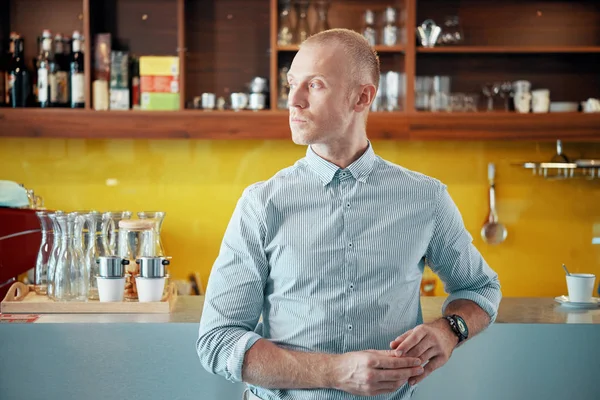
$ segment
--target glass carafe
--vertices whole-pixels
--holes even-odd
[[[330,29],[328,19],[328,13],[330,5],[331,0],[316,0],[315,4],[315,8],[317,13],[317,20],[313,32],[316,33],[324,31]]]
[[[293,29],[291,17],[291,0],[279,0],[279,6],[280,10],[279,17],[278,40],[278,45],[282,46],[289,45],[293,44]]]
[[[310,35],[310,29],[308,21],[308,10],[310,4],[308,0],[295,0],[294,6],[296,11],[297,21],[297,25],[295,31],[294,40],[295,44],[300,44],[306,40]]]
[[[155,252],[154,256],[162,257],[166,255],[166,253],[161,236],[162,225],[164,221],[166,214],[165,212],[157,211],[145,211],[137,213],[138,218],[142,220],[146,220],[150,221],[154,223],[154,228],[155,232],[154,237],[155,242],[154,246],[155,248],[154,252]]]
[[[49,218],[47,212],[39,211],[35,213],[40,222],[41,232],[41,243],[38,251],[38,255],[36,260],[34,289],[37,294],[43,295],[47,293],[48,271],[48,264],[53,244],[53,231],[52,222]]]
[[[88,275],[89,284],[88,299],[94,300],[99,299],[98,292],[97,281],[96,277],[99,273],[99,265],[97,261],[99,257],[111,255],[105,245],[102,227],[102,214],[95,211],[84,214],[83,235],[88,238],[83,240],[85,246],[83,250],[84,260],[89,276]]]
[[[48,214],[48,218],[49,218],[52,225],[53,235],[53,241],[48,262],[47,283],[47,291],[46,293],[49,298],[54,298],[54,288],[55,274],[57,262],[58,257],[60,253],[60,248],[62,241],[61,237],[62,233],[60,225],[58,224],[57,217],[65,214],[60,210],[53,213]]]
[[[129,211],[116,211],[112,212],[105,212],[102,217],[102,233],[104,242],[103,247],[108,251],[108,255],[113,256],[118,255],[119,225],[120,220],[130,220],[132,213]]]
[[[86,301],[88,293],[88,274],[81,249],[77,244],[75,231],[81,231],[84,218],[77,213],[70,213],[56,218],[62,232],[61,239],[60,252],[57,259],[54,284],[54,299],[57,301]]]

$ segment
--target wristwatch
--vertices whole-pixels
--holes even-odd
[[[455,314],[443,317],[448,320],[450,326],[453,331],[457,336],[459,340],[458,343],[460,343],[468,338],[468,328],[463,318]]]

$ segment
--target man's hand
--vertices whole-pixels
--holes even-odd
[[[447,320],[442,318],[431,323],[419,325],[400,336],[390,343],[391,349],[402,352],[403,356],[410,357],[416,357],[427,363],[424,367],[424,373],[409,380],[409,385],[414,385],[420,382],[432,372],[436,369],[444,365],[449,359],[454,349],[458,343],[458,338],[452,330]]]
[[[422,361],[415,357],[400,357],[396,351],[378,350],[367,350],[365,351],[352,352],[339,355],[332,364],[335,366],[332,375],[331,387],[356,395],[369,396],[393,392],[397,390],[411,378],[416,377],[423,373]]]

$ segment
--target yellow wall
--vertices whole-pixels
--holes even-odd
[[[266,179],[304,155],[306,148],[284,141],[193,141],[10,139],[0,139],[0,178],[21,182],[44,197],[47,207],[62,210],[89,209],[106,210],[127,209],[132,211],[164,210],[167,214],[163,228],[164,245],[173,259],[171,274],[177,279],[185,279],[191,271],[200,271],[202,280],[206,282],[228,220],[243,188],[256,181]],[[547,161],[556,151],[553,143],[533,143],[471,142],[467,143],[395,142],[374,142],[375,151],[384,158],[440,179],[447,184],[478,247],[492,267],[499,273],[505,296],[554,296],[567,293],[561,262],[575,272],[593,272],[600,276],[600,245],[592,245],[592,238],[600,235],[600,181],[546,181],[510,163],[527,160]],[[497,164],[497,195],[500,220],[508,226],[508,241],[496,247],[487,246],[478,235],[487,213],[487,163],[491,161]],[[565,144],[563,152],[573,157],[600,157],[600,145]]]

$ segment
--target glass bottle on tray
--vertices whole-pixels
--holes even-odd
[[[61,215],[56,217],[58,223],[62,232],[60,250],[57,260],[54,284],[54,299],[57,301],[86,301],[88,293],[88,276],[81,248],[77,245],[75,231],[82,229],[83,217],[77,213],[73,212],[65,215]]]
[[[47,297],[54,299],[54,287],[56,267],[62,241],[62,234],[61,227],[57,220],[58,216],[64,215],[63,211],[58,210],[52,213],[48,213],[48,217],[52,225],[53,235],[53,241],[48,262],[47,285]]]
[[[41,243],[38,251],[38,255],[36,260],[35,275],[35,284],[34,289],[37,295],[47,295],[48,275],[48,267],[52,250],[53,249],[54,237],[53,224],[49,217],[48,212],[42,211],[37,211],[36,214],[40,222],[41,232]]]

